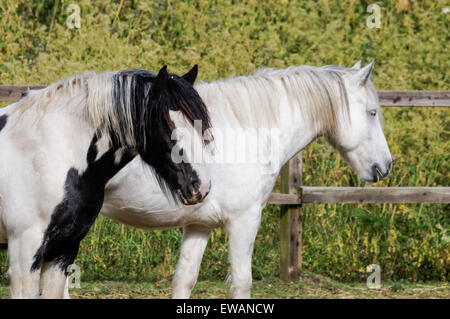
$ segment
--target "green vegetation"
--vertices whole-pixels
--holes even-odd
[[[306,272],[300,281],[291,283],[284,283],[278,278],[271,277],[256,281],[253,285],[253,298],[265,299],[282,298],[319,298],[323,299],[334,298],[390,299],[405,298],[433,298],[450,299],[450,288],[445,284],[438,282],[417,283],[401,282],[384,282],[380,289],[368,289],[364,283],[344,283],[321,276]],[[70,296],[74,299],[112,299],[131,299],[151,298],[155,299],[171,297],[171,282],[165,278],[159,281],[109,281],[81,282],[81,288],[70,289]],[[220,280],[205,280],[198,283],[193,290],[192,298],[230,298],[229,284]],[[9,287],[5,285],[0,285],[0,298],[7,298],[9,294]]]
[[[376,64],[373,79],[377,89],[434,89],[449,90],[449,15],[442,12],[448,1],[377,1],[381,8],[381,29],[370,29],[366,27],[368,1],[299,1],[277,0],[220,1],[210,0],[188,1],[123,1],[99,1],[1,0],[0,5],[0,84],[44,84],[88,69],[98,71],[138,67],[156,71],[165,63],[171,72],[182,73],[195,63],[199,64],[199,79],[210,81],[234,75],[247,74],[261,67],[284,68],[291,65],[318,65],[335,64],[349,66],[361,58],[365,64],[375,58]],[[374,263],[380,264],[384,280],[427,281],[448,282],[450,265],[450,205],[311,205],[304,208],[304,269],[341,281],[366,282],[365,266]],[[82,245],[77,261],[82,270],[83,281],[100,280],[120,281],[125,279],[168,282],[172,276],[179,251],[181,230],[145,232],[99,218]],[[375,186],[450,186],[450,127],[449,110],[445,108],[383,108],[386,136],[395,159],[394,172],[391,177]],[[357,186],[361,183],[337,154],[320,139],[304,151],[304,185]],[[253,263],[255,283],[254,296],[265,296],[257,289],[266,289],[263,285],[279,274],[279,207],[269,205],[264,211],[262,223],[256,242]],[[227,237],[223,230],[217,230],[212,234],[202,265],[200,280],[221,281],[228,273],[227,252]],[[68,29],[65,24],[68,3],[79,3],[81,10],[81,29]],[[6,271],[6,254],[0,252],[0,274]],[[212,288],[204,288],[213,296]],[[225,289],[222,283],[218,289]]]

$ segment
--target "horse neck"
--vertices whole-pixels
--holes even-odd
[[[221,81],[201,84],[195,87],[206,104],[210,115],[213,128],[231,128],[236,127],[240,128],[273,129],[278,132],[263,142],[267,144],[278,144],[279,155],[278,160],[279,170],[291,158],[309,144],[318,136],[322,134],[322,129],[313,119],[300,110],[299,105],[306,108],[311,106],[304,104],[301,94],[293,94],[284,88],[282,78],[272,82],[274,88],[258,91],[250,90],[245,84],[246,77],[240,77],[235,81]],[[239,96],[235,96],[236,90],[240,90]],[[237,108],[241,108],[240,114],[236,114]],[[231,105],[234,98],[237,105]],[[242,104],[238,97],[243,97]]]
[[[14,129],[27,126],[30,136],[39,135],[43,133],[58,136],[59,146],[66,145],[66,149],[61,149],[61,153],[65,154],[65,158],[69,158],[73,161],[70,165],[89,174],[97,174],[99,181],[106,181],[111,178],[135,156],[124,147],[111,142],[115,139],[93,126],[91,119],[87,119],[88,109],[86,88],[74,86],[64,94],[58,94],[50,88],[39,92],[31,92],[25,97],[6,109],[11,117],[11,122],[21,127],[13,126]],[[21,139],[27,139],[24,135]]]

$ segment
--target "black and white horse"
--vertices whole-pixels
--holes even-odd
[[[138,154],[142,160],[143,178],[154,175],[144,172],[149,166],[155,174],[157,183],[172,203],[196,204],[204,199],[210,188],[209,176],[201,166],[182,162],[174,162],[172,154],[175,143],[171,138],[180,118],[192,124],[197,120],[203,121],[203,130],[208,129],[210,123],[206,107],[192,85],[197,75],[196,67],[182,77],[169,73],[164,67],[156,74],[143,70],[129,70],[97,74],[88,72],[57,82],[42,90],[28,92],[17,102],[0,110],[0,244],[8,244],[9,270],[12,297],[35,298],[41,296],[47,298],[63,297],[67,267],[75,260],[80,243],[97,217],[104,200],[104,191],[106,183]]]
[[[252,251],[262,212],[283,164],[319,136],[324,136],[337,150],[363,180],[374,182],[386,177],[392,168],[391,156],[383,131],[382,116],[376,91],[370,79],[373,63],[361,68],[359,62],[350,68],[332,66],[322,67],[300,66],[282,70],[264,69],[250,76],[241,76],[221,81],[200,84],[195,87],[209,109],[213,130],[215,150],[213,158],[203,165],[209,167],[212,184],[211,192],[207,199],[199,205],[187,207],[173,205],[165,199],[157,184],[142,178],[142,171],[139,158],[135,159],[110,181],[105,191],[105,201],[101,213],[110,218],[126,224],[145,229],[184,227],[182,246],[173,284],[173,296],[177,298],[188,298],[197,278],[203,254],[212,228],[223,227],[229,233],[229,260],[231,264],[231,291],[235,298],[249,298],[252,280],[251,269]]]

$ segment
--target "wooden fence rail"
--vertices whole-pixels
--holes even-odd
[[[450,91],[392,91],[382,90],[378,92],[380,105],[387,106],[450,106]]]
[[[281,205],[280,227],[280,274],[282,279],[288,281],[294,281],[299,279],[301,273],[302,263],[302,204],[333,203],[436,203],[450,203],[450,187],[311,187],[302,185],[302,156],[300,152],[289,161],[281,170],[281,193],[272,193],[268,200],[268,203]],[[422,107],[439,106],[450,106],[450,91],[378,91],[380,105],[387,106],[418,106]],[[17,101],[26,90],[41,89],[46,85],[37,86],[23,85],[0,85],[0,101]]]
[[[334,203],[353,204],[382,203],[450,203],[450,187],[314,187],[304,186],[298,188],[298,195],[292,194],[272,193],[267,202],[271,204],[288,205],[299,205],[309,203],[317,204],[318,203]]]
[[[46,85],[0,85],[0,101],[17,101],[22,95],[22,94],[28,90],[32,90],[41,89],[46,87]]]

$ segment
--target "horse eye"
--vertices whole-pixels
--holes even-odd
[[[371,116],[376,116],[376,110],[372,110],[370,111],[369,112]]]

